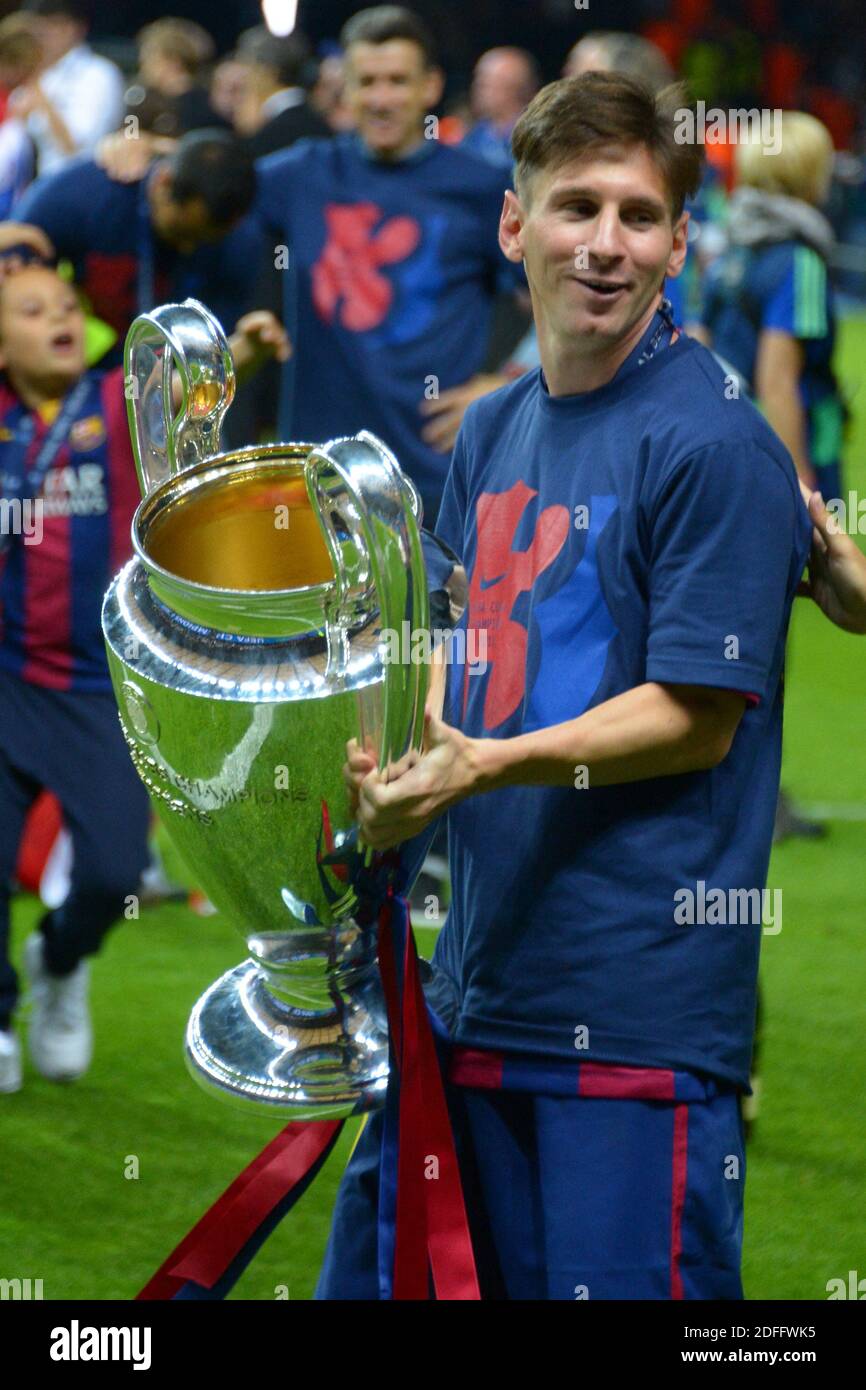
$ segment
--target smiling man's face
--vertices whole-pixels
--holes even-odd
[[[350,45],[346,55],[346,98],[360,134],[370,151],[382,160],[397,160],[423,138],[425,116],[432,111],[441,97],[443,82],[441,71],[425,66],[424,55],[419,45],[407,39],[395,39],[380,43],[358,41]]]
[[[587,351],[623,341],[647,316],[656,301],[665,277],[679,274],[685,261],[687,213],[673,222],[669,196],[662,173],[643,145],[622,150],[594,151],[588,157],[533,174],[522,200],[509,191],[503,213],[500,241],[506,256],[524,261],[537,322],[559,340],[584,345]]]

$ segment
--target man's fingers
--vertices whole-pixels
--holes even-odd
[[[134,182],[141,178],[150,166],[154,152],[151,142],[146,134],[142,135],[135,139],[131,139],[121,132],[116,132],[105,137],[97,143],[94,155],[96,161],[114,182]]]
[[[379,807],[382,803],[382,797],[387,788],[379,768],[374,766],[361,778],[359,786],[362,798],[366,804],[372,807]]]
[[[366,769],[360,771],[352,768],[348,763],[345,763],[342,770],[344,783],[350,791],[357,792],[363,779],[366,774]]]
[[[45,232],[39,227],[32,225],[28,225],[27,231],[28,235],[28,243],[34,247],[39,253],[49,259],[54,259],[55,255],[55,248],[52,242]]]
[[[441,392],[437,397],[423,400],[419,406],[420,413],[428,417],[432,417],[452,409],[454,405],[462,402],[463,387],[454,387]]]
[[[348,757],[362,756],[368,758],[372,765],[378,761],[378,752],[373,737],[369,734],[365,736],[363,748],[356,737],[348,740],[346,747]]]
[[[369,749],[363,749],[353,740],[347,746],[347,759],[354,765],[362,765],[366,764],[368,768],[374,766],[377,760],[374,754]]]
[[[811,520],[824,541],[829,545],[831,538],[844,533],[837,516],[827,510],[822,496],[819,491],[815,491],[809,497],[808,508]]]
[[[385,782],[390,783],[399,779],[418,762],[420,755],[419,751],[413,748],[408,751],[404,756],[388,765],[383,774]]]
[[[262,339],[272,346],[274,355],[279,361],[287,361],[291,353],[291,344],[288,336],[281,324],[276,321],[263,330]]]
[[[464,412],[459,410],[442,416],[434,422],[424,427],[421,432],[423,440],[438,452],[446,452],[452,448],[461,424]]]
[[[382,851],[390,849],[401,843],[400,837],[390,830],[374,829],[366,829],[362,828],[361,840],[365,844],[377,851]]]
[[[819,492],[811,492],[807,504],[808,511],[815,528],[822,537],[826,540],[829,517],[824,504],[822,496]]]
[[[349,804],[353,815],[359,818],[361,805],[361,789],[366,779],[377,772],[376,761],[369,756],[358,750],[356,745],[356,755],[347,759],[343,766],[343,780],[349,794]]]
[[[383,829],[396,819],[401,819],[405,813],[403,802],[404,793],[399,790],[400,782],[386,784],[377,768],[361,781],[359,788],[359,806],[361,816],[378,827]],[[395,808],[394,803],[398,801],[400,805]]]
[[[357,810],[359,789],[363,780],[376,766],[376,760],[370,753],[362,750],[356,740],[352,739],[347,743],[346,760],[343,766],[343,780],[350,794],[350,799],[353,811]]]
[[[288,356],[289,341],[288,336],[280,323],[274,317],[269,316],[253,326],[253,330],[262,345],[269,346],[273,349],[274,355],[283,360]]]

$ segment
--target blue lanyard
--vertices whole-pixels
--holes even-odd
[[[71,425],[81,409],[90,388],[89,377],[85,374],[66,397],[31,466],[27,468],[27,455],[35,437],[36,426],[33,414],[28,415],[20,424],[11,443],[12,460],[5,460],[0,475],[0,494],[4,501],[22,501],[26,495],[36,499],[40,493],[48,473],[67,437]],[[0,554],[11,546],[11,535],[0,533]]]
[[[669,340],[663,345],[668,347],[676,329],[673,319],[671,302],[664,297],[641,341],[621,366],[616,374],[617,378],[626,375],[630,370],[644,365],[652,359],[662,344],[662,339],[666,333]]]
[[[668,334],[668,340],[663,345],[667,347],[677,329],[673,319],[672,306],[668,299],[663,298],[654,316],[640,341],[616,371],[611,381],[618,381],[651,360],[662,345],[663,335]]]
[[[667,299],[663,298],[657,311],[657,315],[661,320],[656,329],[645,350],[640,354],[639,365],[643,365],[653,357],[658,349],[662,336],[666,332],[672,337],[676,329],[673,319],[671,302]]]

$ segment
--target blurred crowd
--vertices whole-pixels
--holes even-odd
[[[633,73],[658,88],[677,77],[685,80],[690,97],[711,108],[746,107],[808,111],[827,128],[835,151],[825,210],[836,237],[828,253],[839,291],[866,298],[866,79],[859,59],[863,30],[842,0],[835,0],[836,24],[801,5],[780,7],[779,0],[739,0],[723,7],[704,0],[605,5],[604,22],[623,22],[623,30],[596,30],[594,19],[552,0],[541,0],[537,51],[499,46],[472,55],[463,23],[443,37],[442,51],[459,65],[444,74],[437,138],[508,168],[510,133],[521,111],[546,79],[596,68]],[[208,30],[186,18],[159,18],[130,38],[107,45],[123,62],[123,69],[89,46],[90,6],[83,0],[31,0],[0,21],[0,217],[9,217],[30,182],[59,171],[69,160],[96,155],[101,141],[115,131],[131,139],[142,133],[169,142],[201,128],[229,131],[253,159],[287,148],[300,138],[351,130],[355,119],[345,95],[345,60],[337,37],[318,40],[315,50],[300,31],[279,38],[262,25],[240,32],[232,49],[220,52]],[[722,139],[705,147],[709,171],[700,205],[693,209],[693,238],[703,232],[700,259],[704,265],[722,246],[727,196],[736,184],[735,143]],[[683,288],[696,312],[698,258],[695,254]],[[476,37],[495,27],[483,3],[471,26]],[[563,35],[559,61],[550,47]]]
[[[515,47],[494,47],[478,55],[469,78],[462,70],[445,72],[437,138],[508,168],[510,133],[519,114],[545,79],[595,68],[634,73],[658,88],[676,77],[684,79],[691,97],[710,107],[760,107],[811,112],[828,129],[835,151],[825,208],[837,241],[829,253],[840,291],[866,298],[866,80],[858,54],[863,42],[862,27],[838,0],[836,22],[817,22],[813,7],[780,6],[777,0],[741,0],[723,7],[701,0],[605,6],[605,20],[640,26],[640,33],[594,29],[594,20],[552,0],[541,0],[538,53]],[[70,160],[95,154],[103,138],[119,130],[129,139],[142,132],[169,141],[201,128],[229,130],[254,159],[288,147],[300,138],[350,130],[355,119],[345,97],[345,63],[338,39],[319,40],[315,51],[299,30],[280,38],[261,25],[240,33],[232,50],[221,53],[205,27],[185,18],[161,18],[144,26],[132,40],[117,40],[110,47],[125,60],[123,70],[88,44],[90,6],[83,0],[31,0],[0,21],[0,216],[7,217],[33,179],[57,172]],[[704,259],[722,245],[713,228],[725,219],[725,199],[736,181],[735,144],[724,139],[706,145],[710,173],[692,233],[704,229]],[[464,64],[471,58],[463,24],[442,45]],[[568,32],[579,36],[552,71],[551,42]],[[474,35],[494,27],[483,3],[472,27]]]

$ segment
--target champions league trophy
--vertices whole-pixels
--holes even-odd
[[[338,1118],[373,1108],[384,1100],[388,1070],[387,1021],[377,968],[376,925],[355,918],[370,853],[359,841],[342,772],[347,739],[374,750],[382,769],[420,745],[429,668],[425,661],[395,660],[380,634],[428,628],[428,595],[415,492],[382,442],[366,432],[322,445],[275,444],[219,453],[220,424],[235,390],[230,348],[219,324],[201,305],[189,299],[135,319],[125,344],[131,437],[143,496],[131,529],[135,556],[116,577],[104,599],[103,626],[121,726],[133,760],[173,841],[209,898],[243,933],[250,957],[211,986],[193,1007],[184,1045],[193,1076],[218,1092],[300,1120]]]

